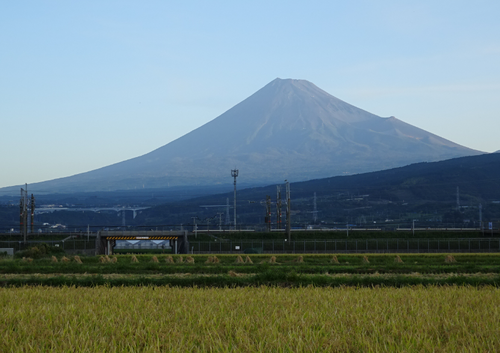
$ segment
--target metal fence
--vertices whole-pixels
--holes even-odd
[[[426,253],[449,252],[500,252],[500,238],[461,238],[459,239],[380,239],[358,240],[315,240],[297,241],[263,240],[220,241],[204,242],[190,241],[190,252],[195,254],[210,253],[241,253],[248,251],[277,254],[282,253]],[[62,241],[29,241],[25,243],[21,241],[0,241],[0,248],[12,248],[16,251],[23,250],[42,243],[62,248],[67,254],[76,254],[95,255],[95,239],[86,240],[78,239],[69,239]],[[134,246],[123,248],[137,249],[156,248],[153,246],[143,247],[138,244]],[[155,247],[160,249],[161,245]]]
[[[246,251],[278,254],[279,253],[426,253],[449,252],[500,252],[500,239],[482,238],[463,238],[461,239],[383,239],[361,240],[319,240],[297,241],[257,241],[197,242],[190,241],[190,249],[192,253],[241,253]]]
[[[44,243],[50,246],[55,246],[63,249],[66,253],[71,254],[78,254],[95,255],[96,243],[95,239],[86,240],[78,239],[66,239],[68,240],[50,241],[29,241],[25,243],[22,241],[0,241],[0,248],[13,248],[15,252],[27,249],[34,246]]]

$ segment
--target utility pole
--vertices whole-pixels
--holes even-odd
[[[195,234],[195,238],[197,238],[197,229],[196,218],[198,217],[192,217],[194,226],[193,225],[193,230]]]
[[[482,215],[482,204],[479,204],[479,218],[481,232],[482,231],[484,232],[483,228]]]
[[[237,198],[236,189],[236,179],[238,176],[239,171],[236,168],[235,170],[231,170],[231,175],[234,179],[234,224],[234,230],[236,230],[237,223],[236,214],[236,196]]]
[[[224,213],[217,213],[219,216],[219,231],[223,230],[222,229],[221,227],[222,219],[222,214]]]
[[[286,187],[286,234],[287,232],[288,241],[291,241],[291,201],[290,190],[290,186],[289,182],[285,179]]]
[[[314,192],[313,207],[313,218],[315,225],[317,221],[317,216],[318,212],[317,209],[317,201],[316,192]]]
[[[34,221],[35,203],[35,199],[33,194],[31,194],[30,211],[30,215],[31,215],[30,219],[31,225],[31,233],[34,233]]]
[[[230,213],[229,198],[226,198],[226,210],[225,221],[225,225],[228,226],[228,230],[230,226]]]

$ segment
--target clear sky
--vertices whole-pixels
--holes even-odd
[[[500,150],[500,1],[423,0],[415,1],[188,1],[43,1],[0,1],[0,187],[47,180],[88,171],[147,153],[210,121],[276,78],[306,79],[331,94],[353,105],[383,117],[395,116],[399,119],[468,147],[487,152]]]

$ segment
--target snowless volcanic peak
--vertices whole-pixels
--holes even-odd
[[[394,117],[383,118],[349,104],[327,93],[308,81],[291,79],[275,79],[255,93],[205,125],[145,155],[96,170],[70,177],[32,185],[31,190],[81,191],[116,190],[143,188],[160,188],[181,185],[211,185],[231,182],[229,172],[236,166],[240,172],[239,180],[252,184],[281,182],[285,179],[296,181],[380,170],[426,161],[435,161],[482,153],[462,146],[406,123]]]

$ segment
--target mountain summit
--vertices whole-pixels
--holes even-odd
[[[111,190],[146,188],[157,188],[178,185],[192,185],[230,183],[230,170],[236,167],[240,170],[240,180],[249,183],[258,184],[280,182],[287,178],[296,181],[380,170],[425,161],[434,161],[482,153],[459,145],[406,123],[393,117],[383,118],[353,106],[327,93],[308,81],[289,79],[275,79],[257,92],[210,122],[166,145],[145,155],[96,170],[61,179],[31,185],[31,190],[49,192]]]

